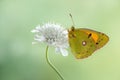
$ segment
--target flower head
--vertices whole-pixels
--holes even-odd
[[[62,27],[60,26],[62,25],[50,23],[46,23],[48,24],[43,24],[45,25],[41,26],[40,25],[36,27],[36,28],[31,31],[31,32],[35,33],[34,41],[35,40],[39,42],[44,42],[48,44],[46,45],[50,45],[55,47],[56,48],[56,52],[61,52],[63,56],[67,56],[68,54],[67,50],[66,49],[68,46],[68,34],[67,30]]]

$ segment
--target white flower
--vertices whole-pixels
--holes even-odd
[[[66,50],[68,47],[68,31],[62,27],[60,26],[62,25],[50,23],[46,23],[48,24],[43,24],[45,25],[41,26],[40,25],[36,27],[36,28],[31,31],[31,32],[35,33],[34,41],[35,40],[39,42],[44,42],[48,44],[46,45],[50,45],[55,47],[56,52],[60,52],[63,56],[67,56],[68,54],[67,50]]]

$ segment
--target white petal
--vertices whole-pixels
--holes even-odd
[[[65,30],[64,29],[63,34],[68,34],[68,32],[69,31]]]
[[[41,29],[39,24],[37,27],[36,25],[36,29]]]
[[[34,33],[39,32],[39,31],[35,29],[30,32]]]
[[[63,56],[68,56],[68,53],[66,49],[60,48],[60,51]]]
[[[32,45],[37,44],[37,42],[32,42]]]
[[[40,37],[36,37],[33,39],[40,42],[45,41],[45,38],[42,36],[38,36]]]
[[[59,53],[60,52],[60,48],[56,47],[55,50],[56,53]]]

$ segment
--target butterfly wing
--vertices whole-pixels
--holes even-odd
[[[93,39],[97,47],[96,49],[98,49],[102,47],[109,41],[109,37],[105,34],[104,33],[92,30],[83,28],[80,29],[80,30],[88,34],[88,35],[91,34],[91,36]]]
[[[80,29],[76,29],[72,28],[74,29],[69,30],[69,42],[72,53],[74,54],[76,58],[80,59],[85,58],[89,56],[95,51],[97,47],[95,43],[94,42],[93,38],[88,36],[90,35]]]
[[[96,50],[100,48],[105,45],[108,41],[109,40],[108,36],[103,33],[88,29],[82,28],[76,29],[73,27],[67,32],[69,32],[68,37],[69,35],[69,42],[72,53],[74,54],[76,58],[80,59],[85,58],[89,56]]]

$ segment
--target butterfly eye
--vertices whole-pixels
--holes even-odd
[[[76,35],[72,33],[72,34],[69,35],[69,38],[76,38]]]
[[[85,41],[83,41],[82,44],[84,46],[88,43]]]
[[[77,36],[74,34],[70,35],[74,38]]]

